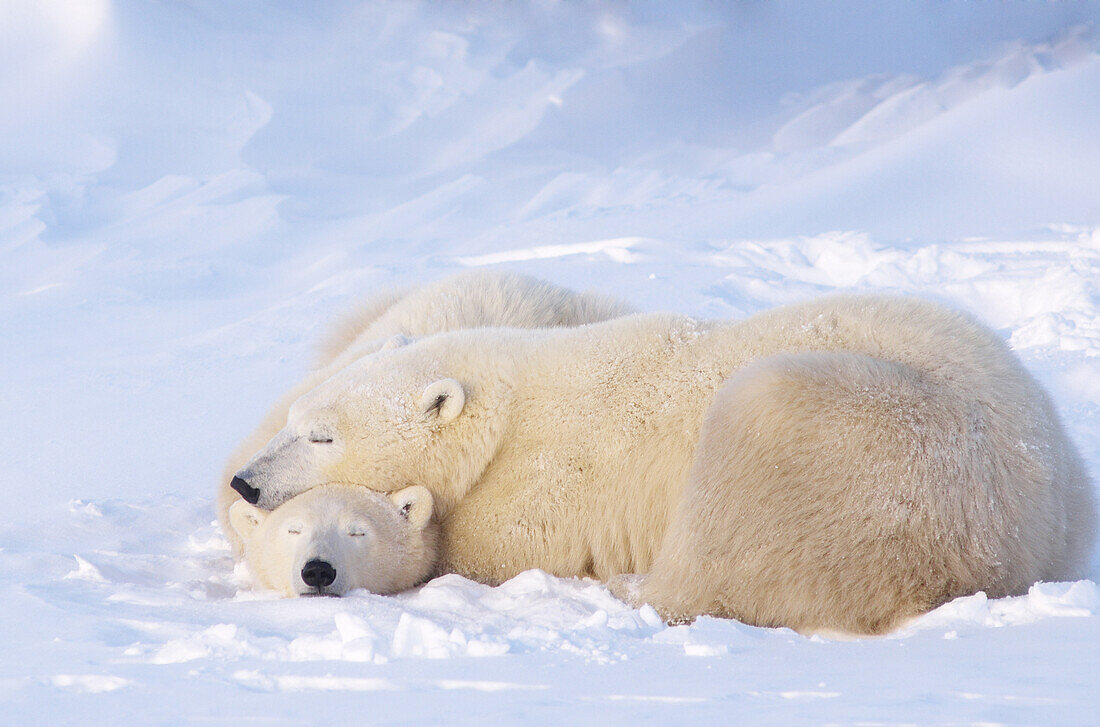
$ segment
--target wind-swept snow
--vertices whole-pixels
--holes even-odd
[[[669,724],[673,723],[1086,724],[1094,720],[1100,616],[1100,566],[1094,558],[1090,581],[1037,585],[1020,597],[990,601],[980,594],[952,602],[882,639],[828,640],[712,619],[668,628],[649,609],[630,610],[598,584],[528,572],[495,589],[448,575],[400,596],[286,601],[252,589],[213,522],[212,500],[222,461],[276,397],[303,374],[326,321],[370,292],[487,265],[617,295],[646,310],[671,309],[698,316],[735,316],[837,290],[880,290],[931,297],[968,309],[997,329],[1050,391],[1096,482],[1100,472],[1100,33],[1100,13],[1093,4],[673,4],[669,5],[130,2],[103,0],[17,0],[0,5],[0,331],[0,468],[9,505],[0,516],[0,703],[10,724],[198,724],[354,722],[421,724]]]

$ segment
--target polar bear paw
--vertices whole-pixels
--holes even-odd
[[[645,604],[641,594],[643,584],[645,580],[645,574],[617,574],[607,581],[606,585],[611,594],[634,608],[638,608]]]

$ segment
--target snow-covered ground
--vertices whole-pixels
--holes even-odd
[[[1095,556],[1088,582],[1037,585],[1025,596],[988,602],[981,594],[950,603],[887,638],[831,641],[708,618],[673,629],[616,601],[598,584],[528,572],[494,590],[450,575],[399,597],[285,600],[249,590],[213,520],[212,498],[222,461],[278,394],[302,375],[326,320],[370,291],[485,265],[621,296],[643,309],[729,317],[835,290],[884,290],[923,295],[969,309],[1000,331],[1053,395],[1097,482],[1100,470],[1100,6],[1087,3],[443,3],[9,0],[0,6],[0,474],[9,504],[0,514],[0,720],[8,724],[512,724],[1095,724],[1100,703],[1100,564]]]

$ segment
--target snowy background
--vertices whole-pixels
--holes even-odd
[[[1087,3],[314,3],[201,0],[2,0],[0,9],[0,473],[8,504],[0,518],[0,724],[525,724],[1095,724],[1100,688],[1100,564],[1081,583],[1037,585],[1028,596],[989,602],[981,594],[951,603],[886,638],[834,642],[707,618],[677,629],[614,601],[599,584],[529,572],[494,590],[448,575],[410,594],[288,601],[249,590],[213,520],[213,495],[223,460],[278,395],[304,374],[325,321],[371,291],[481,266],[514,270],[622,297],[642,309],[730,317],[836,290],[884,290],[929,296],[970,310],[1000,331],[1055,398],[1096,482],[1100,467],[1100,6]]]

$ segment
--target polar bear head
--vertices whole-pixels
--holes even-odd
[[[290,498],[322,483],[352,484],[390,493],[413,484],[426,486],[434,495],[437,514],[444,516],[486,466],[499,441],[509,388],[507,360],[488,361],[490,347],[471,332],[442,334],[417,341],[398,338],[378,352],[362,357],[295,401],[290,408],[286,426],[233,477],[231,486],[245,501],[270,511]]]
[[[393,593],[413,587],[433,575],[439,530],[432,520],[432,496],[424,487],[414,486],[386,495],[356,485],[321,485],[291,499],[270,513],[240,500],[232,505],[229,513],[230,523],[245,544],[245,560],[258,584],[289,596],[342,595],[357,588],[381,594]]]

